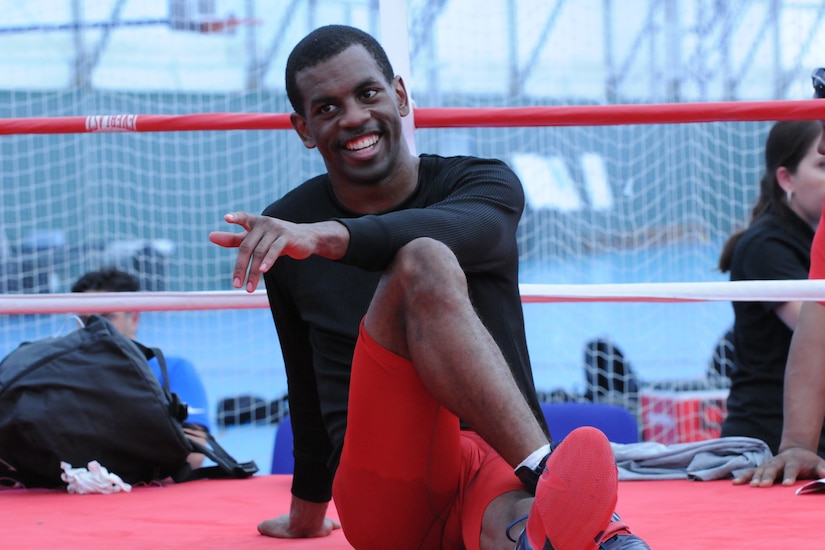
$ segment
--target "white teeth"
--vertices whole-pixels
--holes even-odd
[[[365,149],[373,145],[378,142],[378,137],[374,135],[371,135],[348,143],[345,147],[349,150],[354,151]]]

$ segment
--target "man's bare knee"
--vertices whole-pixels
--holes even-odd
[[[426,237],[412,241],[400,249],[390,267],[383,275],[366,316],[365,325],[370,335],[382,346],[404,357],[409,357],[408,333],[409,327],[426,320],[431,320],[433,315],[443,316],[464,309],[469,300],[466,278],[455,256],[449,248],[441,242]]]
[[[440,242],[429,238],[420,238],[412,241],[400,249],[396,256],[390,271],[392,277],[396,277],[408,292],[419,292],[432,293],[444,289],[451,281],[458,282],[462,288],[466,285],[466,278],[454,254],[447,246]]]

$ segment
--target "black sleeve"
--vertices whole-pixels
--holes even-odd
[[[272,314],[277,330],[287,375],[290,416],[292,422],[295,464],[291,494],[311,502],[326,502],[331,500],[332,473],[328,467],[328,461],[332,451],[332,445],[322,417],[307,327],[292,303],[279,289],[277,278],[278,267],[274,267],[269,273],[265,274],[266,287]]]
[[[742,280],[787,280],[806,279],[808,275],[809,265],[805,258],[806,252],[780,236],[768,236],[749,242],[743,251],[741,270],[741,274],[737,273]],[[768,301],[760,301],[765,310],[773,310],[782,302]]]
[[[338,219],[350,232],[350,246],[342,261],[372,271],[385,269],[400,248],[416,238],[429,237],[443,242],[454,252],[465,270],[469,272],[487,270],[493,264],[497,264],[510,248],[524,205],[524,196],[521,184],[516,175],[501,161],[468,158],[449,163],[435,175],[422,174],[420,192],[425,197],[422,204],[384,214]]]

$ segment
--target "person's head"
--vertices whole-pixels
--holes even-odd
[[[765,148],[765,174],[761,186],[759,203],[772,203],[787,206],[801,218],[814,227],[818,224],[825,198],[825,156],[818,151],[822,136],[822,125],[817,121],[785,121],[776,123],[769,134]],[[754,210],[754,218],[765,209],[758,211]]]
[[[100,270],[88,272],[79,278],[71,288],[71,292],[136,292],[140,290],[140,285],[138,279],[129,273],[113,268],[105,268]],[[132,339],[136,336],[139,320],[139,311],[129,312],[110,312],[101,314],[115,326],[120,333]]]
[[[825,99],[825,67],[821,67],[814,70],[812,74],[812,82],[814,90],[814,98],[821,99]],[[825,154],[825,132],[824,132],[819,145],[819,149],[820,153]],[[825,128],[825,120],[820,120],[820,122]]]
[[[297,75],[303,70],[314,67],[320,63],[327,61],[353,46],[360,45],[368,52],[380,70],[387,84],[391,84],[395,76],[392,66],[385,51],[376,39],[369,34],[359,29],[343,25],[328,25],[314,30],[299,42],[293,49],[287,60],[285,79],[287,95],[295,112],[305,117],[305,99],[302,92],[297,83]]]
[[[383,181],[396,176],[400,164],[408,162],[410,155],[403,136],[401,118],[410,112],[409,100],[402,78],[395,76],[384,50],[372,36],[355,28],[337,25],[318,28],[300,41],[289,56],[286,69],[286,88],[295,111],[290,117],[293,126],[307,148],[317,148],[322,156],[333,183],[344,182],[360,185]]]
[[[816,121],[781,121],[774,124],[769,133],[764,149],[764,174],[760,183],[760,192],[752,211],[751,225],[771,207],[781,216],[785,218],[794,214],[813,227],[817,225],[820,218],[825,197],[825,156],[818,151],[823,132],[821,124]],[[725,244],[719,263],[719,269],[725,273],[730,267],[734,248],[742,234],[742,230],[731,236]]]

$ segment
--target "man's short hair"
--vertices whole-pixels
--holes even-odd
[[[376,39],[368,33],[353,27],[342,25],[328,25],[314,30],[299,42],[291,52],[287,61],[285,80],[287,94],[294,111],[301,116],[305,115],[302,95],[297,85],[297,73],[306,68],[310,68],[335,56],[354,45],[362,45],[376,62],[387,82],[391,83],[395,74],[385,51]]]
[[[140,284],[137,278],[129,273],[120,270],[116,268],[110,267],[96,271],[88,272],[77,280],[71,288],[71,292],[86,292],[90,291],[107,292],[136,292],[140,290]]]

